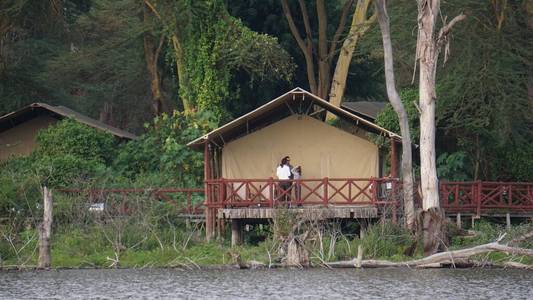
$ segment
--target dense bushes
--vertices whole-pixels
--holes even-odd
[[[185,145],[217,125],[212,120],[212,115],[205,113],[190,113],[174,112],[172,116],[165,115],[155,118],[153,125],[147,127],[148,133],[136,140],[129,143],[123,147],[113,165],[114,170],[125,177],[139,181],[144,181],[147,177],[152,180],[160,180],[160,184],[172,184],[180,186],[199,186],[203,179],[203,154],[189,148]]]
[[[155,119],[152,125],[147,124],[147,133],[135,140],[122,144],[111,135],[72,120],[67,119],[38,133],[36,150],[28,157],[16,158],[2,164],[0,171],[0,217],[7,216],[11,217],[20,216],[21,220],[31,215],[40,215],[38,204],[41,200],[40,187],[44,183],[53,188],[66,187],[129,187],[199,187],[203,179],[203,164],[202,153],[191,149],[185,145],[215,126],[209,114],[201,113],[186,114],[177,112],[170,116],[163,115]],[[62,222],[62,216],[58,215],[57,222]]]

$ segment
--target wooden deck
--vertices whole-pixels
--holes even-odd
[[[301,215],[309,217],[313,219],[350,219],[373,218],[378,218],[378,211],[376,207],[371,205],[355,205],[353,206],[346,206],[336,207],[332,206],[326,207],[319,206],[303,207],[298,207],[290,208],[290,211],[298,215]],[[220,219],[227,219],[231,220],[236,219],[273,219],[278,209],[266,207],[246,207],[244,208],[225,208],[219,209],[217,217]]]

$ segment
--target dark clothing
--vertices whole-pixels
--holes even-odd
[[[280,196],[282,196],[277,199],[280,201],[289,202],[291,197],[291,189],[292,183],[288,181],[283,181],[285,182],[280,182],[279,186],[280,190]]]

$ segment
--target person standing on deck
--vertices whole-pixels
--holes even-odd
[[[290,197],[290,192],[291,184],[290,180],[292,176],[290,165],[290,158],[291,157],[287,156],[282,159],[280,164],[277,168],[276,173],[278,179],[283,181],[279,182],[279,187],[282,194],[283,192],[283,198],[282,196],[283,201],[288,201]]]

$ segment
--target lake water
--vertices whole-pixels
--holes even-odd
[[[355,298],[366,299],[533,299],[533,271],[492,269],[466,270],[437,269],[429,270],[389,269],[366,269],[362,270],[346,269],[329,270],[325,269],[295,270],[286,269],[272,270],[212,270],[192,271],[161,269],[150,270],[69,270],[30,272],[0,272],[0,299],[127,299],[131,298],[156,299],[320,299],[328,298],[333,299]]]

